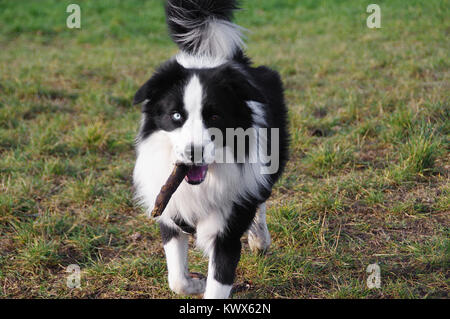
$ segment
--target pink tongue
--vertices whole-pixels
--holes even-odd
[[[187,175],[187,179],[192,182],[200,182],[204,180],[205,179],[208,168],[208,166],[204,165],[206,166],[193,166],[189,171]]]

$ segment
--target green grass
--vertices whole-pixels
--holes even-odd
[[[243,254],[238,270],[236,298],[449,298],[450,157],[449,32],[449,0],[378,1],[382,9],[382,29],[370,30],[365,26],[367,1],[263,0],[242,2],[244,9],[237,14],[237,22],[252,31],[247,37],[248,53],[257,65],[266,64],[280,71],[285,82],[287,100],[290,107],[291,159],[269,202],[268,223],[274,242],[267,256],[252,255],[245,240]],[[131,103],[134,93],[158,65],[177,51],[167,35],[161,1],[76,1],[82,7],[82,30],[70,30],[65,27],[67,0],[20,1],[3,0],[0,6],[0,297],[69,298],[176,298],[167,286],[165,261],[157,224],[146,218],[134,202],[131,177],[135,156],[133,146],[141,111]],[[66,285],[66,266],[80,264],[82,289],[69,289]],[[377,262],[381,268],[381,289],[368,290],[366,267]],[[190,250],[190,270],[206,273],[207,261],[198,250]]]

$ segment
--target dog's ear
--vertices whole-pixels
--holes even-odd
[[[254,82],[252,77],[243,69],[238,66],[231,64],[226,64],[218,69],[216,73],[216,77],[221,85],[223,85],[228,88],[241,99],[245,101],[254,101],[262,103],[266,103],[266,97],[257,86]]]
[[[160,67],[156,72],[135,94],[133,103],[134,105],[139,104],[147,100],[154,101],[176,84],[182,82],[185,77],[185,69],[175,61],[171,60]]]
[[[141,103],[148,99],[150,99],[152,91],[155,91],[151,89],[153,87],[155,83],[152,82],[155,82],[151,80],[154,78],[152,78],[146,82],[136,93],[134,97],[133,104],[136,105]]]

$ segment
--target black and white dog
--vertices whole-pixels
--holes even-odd
[[[157,195],[171,173],[175,162],[189,164],[191,168],[187,176],[173,196],[162,216],[158,219],[167,260],[169,287],[179,294],[204,294],[204,298],[229,298],[240,256],[241,238],[247,230],[251,250],[266,251],[271,241],[265,218],[266,208],[265,203],[271,193],[272,187],[280,176],[286,163],[288,150],[287,113],[283,95],[283,86],[278,73],[266,67],[252,68],[250,59],[243,54],[242,28],[230,22],[237,7],[237,0],[168,0],[166,5],[167,21],[171,36],[180,48],[180,52],[161,66],[151,78],[136,92],[134,104],[142,104],[143,117],[137,141],[137,160],[134,172],[134,182],[138,199],[150,213],[153,209]],[[189,234],[195,235],[197,246],[210,258],[207,280],[190,277],[187,264]],[[245,147],[239,147],[238,136],[228,134],[232,131],[244,133]],[[218,160],[217,154],[226,155],[227,161]],[[269,162],[261,150],[272,155]],[[245,155],[240,159],[239,150]]]

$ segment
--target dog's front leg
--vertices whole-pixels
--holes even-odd
[[[204,296],[205,299],[225,299],[229,298],[235,277],[235,272],[240,259],[241,247],[240,238],[227,238],[219,235],[216,239],[213,250],[210,253],[206,290]]]
[[[188,236],[181,232],[162,223],[160,225],[166,257],[168,270],[168,277],[169,287],[175,292],[179,294],[192,295],[197,295],[202,294],[205,290],[205,279],[192,278],[189,276],[188,265]]]

